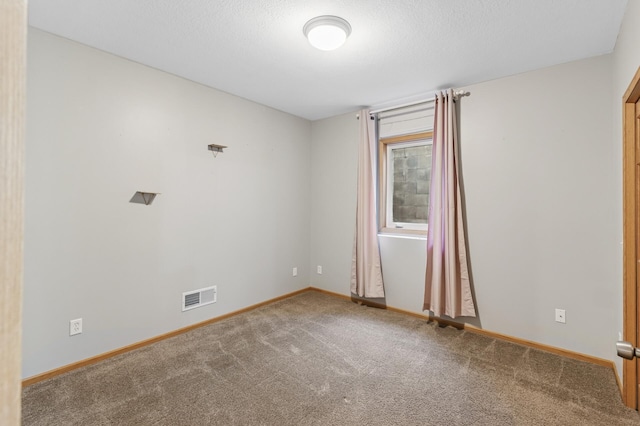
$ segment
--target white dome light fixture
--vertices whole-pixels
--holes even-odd
[[[311,45],[321,50],[328,51],[336,49],[343,45],[351,32],[351,25],[345,20],[336,16],[325,15],[313,18],[306,23],[303,28],[303,33],[308,39]]]

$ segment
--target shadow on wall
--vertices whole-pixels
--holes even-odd
[[[463,224],[465,231],[465,247],[467,258],[469,279],[472,296],[476,312],[476,317],[461,317],[459,320],[451,319],[455,322],[462,322],[482,329],[481,314],[481,310],[477,302],[475,286],[475,281],[473,275],[473,268],[472,255],[470,250],[466,202],[463,167],[463,151],[461,141],[463,137],[461,130],[461,123],[462,117],[460,113],[460,101],[455,103],[457,121],[456,122],[458,140],[458,174],[461,197],[461,205],[463,220]]]

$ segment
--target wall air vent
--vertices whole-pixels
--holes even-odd
[[[196,290],[182,293],[182,311],[185,311],[199,307],[214,303],[217,301],[217,286],[213,286],[209,287]]]

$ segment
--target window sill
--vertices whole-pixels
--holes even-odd
[[[421,240],[426,241],[427,239],[427,235],[425,234],[419,234],[399,233],[379,232],[377,237],[394,238],[402,239]]]
[[[399,235],[420,236],[426,237],[427,233],[426,225],[421,229],[412,228],[406,227],[381,227],[378,233],[381,234],[395,235],[395,234]]]

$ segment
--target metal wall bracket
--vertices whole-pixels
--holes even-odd
[[[208,150],[212,151],[212,152],[215,158],[218,155],[216,154],[223,152],[223,149],[228,147],[226,146],[225,146],[214,144],[209,144],[208,146]]]
[[[153,202],[155,198],[159,193],[153,193],[147,192],[137,191],[130,200],[130,203],[135,203],[149,205]]]

